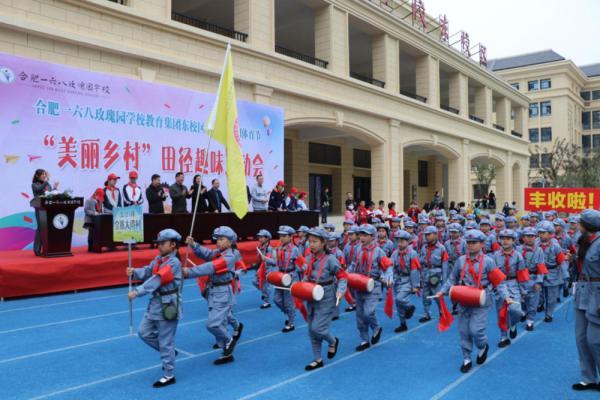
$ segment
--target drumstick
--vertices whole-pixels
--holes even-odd
[[[260,247],[258,247],[256,248],[258,252],[261,257],[261,258],[265,256],[264,255],[260,249]]]
[[[435,299],[440,297],[442,296],[435,295],[431,295],[433,296],[428,296],[425,298],[430,299]]]
[[[188,256],[187,260],[191,265],[195,267],[196,266],[197,266]]]
[[[276,289],[284,290],[289,291],[291,291],[291,287],[281,287],[273,285],[272,286]]]

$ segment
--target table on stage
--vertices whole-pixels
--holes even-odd
[[[196,241],[211,240],[212,231],[216,228],[223,225],[229,226],[237,233],[240,240],[253,239],[260,229],[266,229],[276,236],[276,231],[280,225],[288,225],[296,229],[303,225],[311,227],[319,225],[319,213],[315,211],[300,211],[298,212],[249,212],[241,221],[232,213],[203,213],[197,214],[193,235]],[[144,243],[152,243],[156,238],[159,231],[168,228],[172,228],[179,232],[184,238],[188,235],[191,224],[192,214],[144,214]],[[93,217],[92,251],[98,253],[102,252],[103,247],[112,247],[121,243],[113,243],[112,214],[103,214]]]

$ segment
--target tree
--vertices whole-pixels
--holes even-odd
[[[496,169],[495,165],[491,164],[475,164],[472,168],[472,170],[475,175],[477,181],[480,186],[482,193],[487,194],[490,186],[492,182],[496,177]]]

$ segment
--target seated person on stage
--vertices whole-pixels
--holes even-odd
[[[140,205],[143,203],[142,190],[137,184],[138,174],[136,171],[131,171],[129,174],[129,181],[123,188],[123,200],[124,206]]]
[[[296,187],[292,187],[289,194],[286,199],[286,209],[289,211],[297,211],[298,207],[298,202],[297,198],[298,194],[298,191]]]
[[[164,204],[163,204],[167,197],[168,189],[164,187],[161,183],[161,178],[159,174],[154,174],[151,178],[151,183],[146,190],[146,197],[148,201],[149,209],[149,214],[160,214],[164,213]]]
[[[297,210],[302,211],[308,211],[308,208],[305,200],[306,200],[307,193],[303,191],[302,191],[298,197],[297,204]]]
[[[282,180],[278,181],[276,186],[271,193],[269,199],[268,207],[269,211],[284,211],[286,208],[286,203],[285,184]]]

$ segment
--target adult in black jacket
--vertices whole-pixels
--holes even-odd
[[[208,201],[208,206],[209,212],[216,212],[220,213],[223,205],[227,210],[231,210],[231,209],[227,201],[224,197],[222,193],[219,189],[220,183],[218,179],[213,179],[211,183],[213,187],[206,193],[206,197]]]
[[[278,181],[276,186],[271,193],[269,198],[268,209],[270,211],[284,211],[286,208],[286,195],[284,190],[285,186],[283,181]]]
[[[192,213],[195,208],[196,200],[198,195],[196,191],[200,190],[199,198],[199,202],[197,210],[198,213],[203,213],[209,211],[207,199],[206,197],[207,191],[206,187],[202,184],[201,180],[201,176],[199,174],[194,176],[193,180],[193,184],[190,189],[191,196],[192,202]]]
[[[166,200],[167,196],[164,187],[161,183],[161,178],[159,174],[154,174],[151,178],[151,185],[148,186],[146,190],[146,197],[148,202],[150,214],[164,214],[164,206],[163,202]]]

